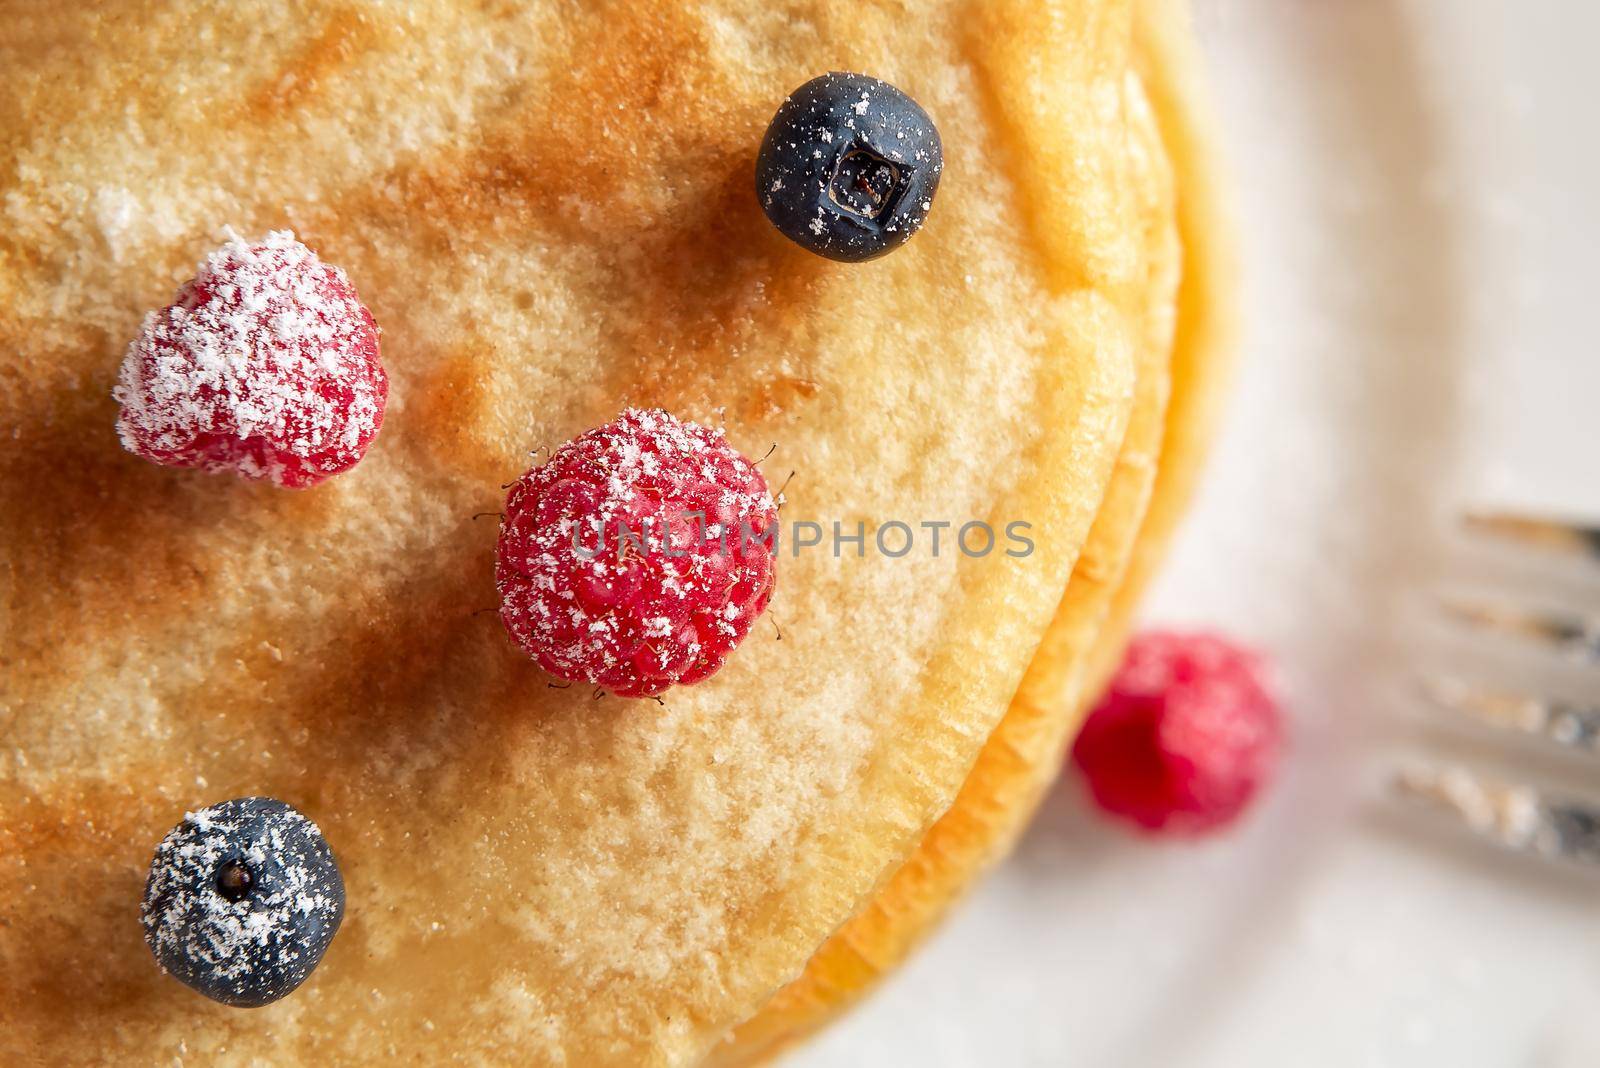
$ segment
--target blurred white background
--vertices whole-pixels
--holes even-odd
[[[863,1008],[792,1060],[796,1065],[1078,1065],[1105,1068],[1600,1065],[1600,875],[1505,857],[1445,826],[1398,811],[1380,794],[1384,772],[1407,755],[1465,761],[1496,774],[1600,790],[1600,766],[1503,743],[1429,712],[1412,692],[1413,677],[1430,669],[1600,701],[1600,672],[1558,663],[1442,623],[1431,603],[1440,591],[1494,592],[1530,602],[1600,607],[1600,567],[1579,573],[1461,537],[1452,519],[1467,504],[1497,504],[1600,517],[1600,366],[1592,321],[1600,301],[1600,142],[1594,104],[1600,97],[1600,4],[1565,0],[1196,0],[1234,174],[1248,276],[1246,354],[1229,418],[1200,500],[1145,615],[1149,621],[1222,627],[1273,652],[1290,698],[1294,747],[1279,784],[1236,832],[1198,845],[1137,841],[1095,819],[1069,774],[1013,859],[982,886],[927,949]]]

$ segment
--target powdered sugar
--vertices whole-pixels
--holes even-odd
[[[376,326],[345,276],[285,231],[270,233],[263,241],[249,244],[235,237],[210,255],[194,279],[180,289],[173,305],[149,315],[126,355],[114,396],[122,406],[117,429],[126,449],[157,462],[239,474],[292,486],[310,485],[357,463],[380,428],[388,384],[379,359]]]

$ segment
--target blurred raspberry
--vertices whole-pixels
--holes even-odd
[[[1224,826],[1235,820],[1274,772],[1282,745],[1280,715],[1261,656],[1220,636],[1156,631],[1135,638],[1101,702],[1091,714],[1073,748],[1073,760],[1081,770],[1099,807],[1151,831],[1177,835],[1201,834]]]

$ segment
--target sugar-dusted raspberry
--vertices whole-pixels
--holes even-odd
[[[126,354],[114,396],[122,407],[116,428],[126,449],[160,464],[234,473],[291,487],[307,487],[352,467],[361,459],[382,425],[387,389],[375,322],[340,269],[326,264],[289,232],[274,232],[258,243],[231,240],[210,255],[195,277],[179,289],[173,304],[148,316]]]
[[[1152,831],[1193,835],[1218,828],[1234,820],[1274,772],[1283,742],[1279,711],[1260,656],[1216,635],[1150,632],[1134,640],[1100,704],[1093,711],[1074,745],[1073,756],[1100,807]]]
[[[759,470],[729,445],[722,432],[683,422],[664,411],[629,409],[615,421],[589,431],[559,447],[546,463],[527,472],[510,489],[498,540],[496,578],[502,621],[516,642],[548,672],[562,679],[592,683],[621,697],[655,696],[674,684],[698,683],[716,672],[765,609],[774,585],[776,505]]]

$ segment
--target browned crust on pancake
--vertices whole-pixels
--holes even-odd
[[[727,29],[698,5],[587,6],[415,3],[401,20],[369,5],[263,5],[219,29],[207,5],[131,0],[78,6],[18,23],[0,78],[22,84],[19,122],[0,131],[7,228],[0,228],[0,422],[12,435],[0,462],[0,728],[14,745],[0,752],[0,1050],[15,1060],[262,1059],[324,1062],[453,1055],[578,1063],[687,1060],[756,1007],[900,863],[954,794],[1021,677],[1103,494],[1130,389],[1136,255],[1121,246],[1118,142],[1094,107],[1100,69],[1125,71],[1125,38],[1085,41],[1082,77],[1056,73],[1095,203],[1016,167],[975,166],[945,178],[939,215],[906,251],[846,274],[817,263],[769,229],[736,177],[780,90],[812,74],[819,41],[907,86],[981,160],[1004,136],[970,93],[961,59],[945,49],[961,6],[930,3],[911,38],[899,4],[759,4]],[[1001,560],[902,569],[785,560],[778,601],[786,641],[749,643],[716,681],[643,713],[552,691],[485,618],[494,531],[473,521],[532,450],[611,417],[628,400],[727,425],[747,453],[779,441],[796,467],[795,505],[844,519],[933,509],[1037,521],[1040,550],[1026,572]],[[348,272],[379,320],[394,391],[385,430],[361,467],[306,495],[154,468],[117,448],[108,388],[142,312],[165,302],[224,222],[250,233],[289,225]],[[132,915],[150,848],[186,807],[252,792],[282,796],[317,818],[345,866],[351,910],[321,969],[293,998],[251,1014],[209,1006],[154,971]],[[341,29],[345,11],[368,11],[373,25]],[[1055,99],[1017,125],[1056,118]],[[1035,99],[1022,78],[1007,106]],[[36,39],[61,48],[23,58]]]

